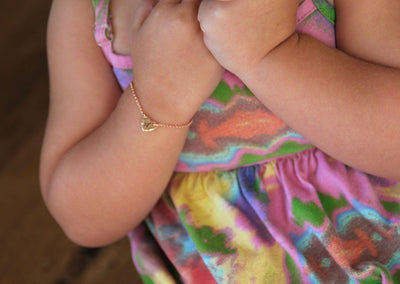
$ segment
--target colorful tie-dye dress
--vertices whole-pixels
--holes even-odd
[[[198,111],[188,135],[187,140],[168,187],[158,203],[141,225],[130,232],[133,259],[144,283],[373,283],[400,283],[400,185],[395,182],[364,174],[327,156],[286,125],[259,102],[237,77],[227,71],[219,85]],[[298,8],[297,28],[299,32],[308,33],[334,48],[335,44],[334,30],[335,16],[333,7],[325,0],[305,0]],[[112,33],[108,11],[108,0],[92,0],[96,14],[95,38],[112,66],[122,89],[127,87],[132,78],[132,64],[130,56],[116,55],[112,48]]]

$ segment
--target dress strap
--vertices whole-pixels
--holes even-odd
[[[297,23],[299,23],[305,20],[311,14],[317,10],[333,25],[335,25],[335,10],[333,6],[326,0],[306,0],[300,4],[298,8],[297,15]]]
[[[97,43],[102,49],[104,55],[108,61],[113,67],[121,69],[132,69],[133,65],[130,56],[116,54],[113,49],[113,34],[112,27],[110,10],[109,8],[110,0],[92,0],[93,5],[95,13],[94,36]]]
[[[297,24],[298,24],[304,21],[304,19],[310,16],[313,12],[317,10],[316,6],[314,5],[312,0],[306,0],[300,4],[297,11]]]
[[[334,47],[336,46],[335,35],[335,12],[333,6],[329,4],[328,0],[306,0],[302,2],[298,8],[297,15],[297,22],[296,31],[310,35],[318,39],[323,42],[329,46]]]
[[[95,12],[95,27],[94,31],[95,35],[95,38],[99,46],[103,46],[103,44],[112,41],[112,31],[110,23],[109,4],[109,0],[92,0],[92,2]]]
[[[336,16],[334,7],[327,1],[325,0],[313,0],[313,2],[316,7],[326,19],[328,19],[334,26],[336,22]]]

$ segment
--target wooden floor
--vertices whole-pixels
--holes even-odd
[[[0,41],[1,63],[0,78],[1,82],[0,109],[0,188],[1,192],[0,207],[0,283],[58,284],[71,283],[141,283],[135,272],[130,256],[130,251],[127,239],[109,247],[100,249],[86,249],[73,244],[67,239],[48,213],[41,199],[38,182],[38,168],[40,147],[43,135],[48,106],[48,78],[46,62],[45,37],[47,19],[51,0],[36,1],[32,0],[20,0],[18,1],[2,1],[2,9],[3,15],[0,19],[1,33]]]

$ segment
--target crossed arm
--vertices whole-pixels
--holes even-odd
[[[273,5],[265,8],[265,1],[256,0],[247,5],[247,1],[204,1],[200,6],[200,22],[205,34],[206,44],[220,63],[237,74],[264,104],[292,127],[318,147],[339,160],[354,167],[373,174],[400,180],[400,14],[400,3],[388,0],[380,1],[361,0],[357,1],[336,0],[335,5],[337,16],[336,37],[339,50],[331,49],[312,37],[294,32],[294,18],[297,2],[290,0],[270,1]],[[268,15],[268,19],[264,21],[250,15],[258,13]],[[232,39],[238,38],[242,40],[234,42]]]
[[[400,1],[357,1],[335,0],[335,6],[337,15],[336,36],[339,51],[330,49],[307,35],[296,35],[285,44],[278,48],[270,58],[266,57],[252,77],[249,75],[248,84],[273,111],[317,146],[337,159],[358,169],[380,176],[400,180]],[[267,88],[262,87],[268,85],[274,87],[266,92]],[[285,84],[276,84],[280,81]]]
[[[160,197],[170,178],[187,134],[187,130],[160,129],[149,135],[143,135],[138,126],[139,115],[128,89],[122,93],[108,64],[94,41],[92,32],[93,14],[90,1],[72,0],[54,0],[49,23],[48,44],[50,79],[50,110],[41,158],[40,177],[43,197],[51,213],[72,240],[84,246],[102,246],[121,238],[145,217]],[[283,24],[276,46],[271,46],[271,50],[260,50],[261,58],[251,58],[253,64],[243,64],[233,54],[232,66],[248,66],[245,73],[238,67],[236,72],[262,101],[290,125],[325,151],[349,164],[379,175],[400,179],[399,123],[400,87],[399,23],[400,3],[387,0],[373,2],[365,0],[357,7],[345,0],[336,0],[338,47],[345,52],[336,51],[305,35],[293,34],[293,22],[289,22],[288,35]],[[218,82],[225,62],[215,51],[212,57],[204,45],[197,19],[198,0],[160,0],[156,7],[157,13],[149,13],[149,7],[139,7],[135,11],[138,21],[134,22],[135,44],[130,48],[135,64],[134,80],[142,102],[155,119],[167,122],[173,112],[173,123],[187,122]],[[248,8],[245,3],[265,3],[265,0],[231,0],[245,5],[242,13]],[[288,0],[292,8],[288,17],[294,17],[298,1]],[[180,62],[199,67],[191,74]],[[221,47],[219,43],[208,41],[210,34],[205,30],[205,39],[208,44]],[[158,34],[152,28],[161,26],[164,30]],[[247,47],[243,47],[251,55],[258,54]],[[217,37],[231,34],[224,29]],[[230,22],[229,26],[240,27],[241,23]],[[230,17],[213,19],[223,23]],[[217,21],[210,32],[218,31]],[[146,38],[157,38],[156,44]],[[181,53],[195,48],[197,52]],[[215,82],[203,78],[216,77]],[[156,52],[160,45],[164,53]],[[202,24],[208,19],[199,17]],[[161,57],[167,50],[169,57]],[[204,4],[217,1],[203,0]],[[276,13],[277,19],[284,7]],[[137,1],[146,4],[153,1]],[[207,81],[207,84],[192,86]]]

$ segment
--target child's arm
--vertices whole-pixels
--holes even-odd
[[[337,7],[337,33],[338,47],[347,53],[332,49],[309,36],[294,33],[295,27],[296,0],[251,1],[252,5],[243,0],[211,1],[202,4],[199,16],[202,28],[205,33],[206,44],[220,63],[237,74],[267,107],[317,146],[339,160],[370,173],[400,180],[400,21],[400,2],[387,0],[379,1],[362,1],[334,0]],[[226,30],[226,22],[232,30]]]
[[[160,128],[150,133],[143,133],[139,126],[140,114],[128,89],[122,94],[110,67],[93,38],[93,10],[89,0],[54,0],[50,17],[48,33],[48,53],[50,76],[50,110],[41,157],[40,176],[43,197],[51,213],[72,240],[84,246],[101,246],[119,239],[132,229],[147,215],[166,187],[186,138],[188,130]],[[135,12],[138,20],[132,24],[136,45],[132,46],[132,55],[137,59],[135,63],[135,85],[145,111],[161,122],[182,123],[189,121],[203,101],[218,84],[222,69],[203,44],[202,36],[196,20],[197,8],[195,1],[186,1],[186,6],[175,7],[173,1],[161,0],[157,7],[157,14],[146,18],[146,27],[140,25],[150,7],[139,7]],[[203,82],[210,76],[216,79],[200,86],[193,82]],[[177,17],[175,11],[188,17]],[[197,68],[186,68],[194,64]],[[163,53],[157,51],[162,48]]]

